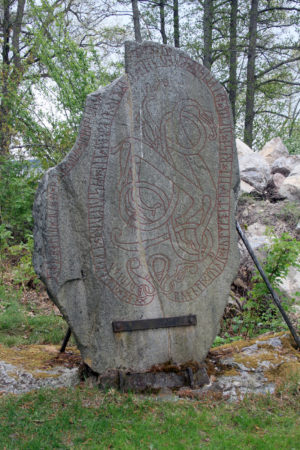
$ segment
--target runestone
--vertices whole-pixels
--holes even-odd
[[[180,364],[190,361],[203,361],[218,331],[219,323],[228,300],[231,283],[236,274],[239,262],[234,216],[239,180],[238,168],[230,107],[226,92],[208,70],[178,49],[150,42],[141,43],[127,42],[125,46],[125,74],[106,87],[88,96],[77,140],[73,148],[63,161],[46,173],[38,188],[34,207],[35,229],[34,268],[46,285],[48,291],[70,326],[85,362],[94,372],[101,373],[112,369],[146,371],[154,365],[170,361]],[[194,315],[197,323],[192,325],[119,332],[114,332],[112,322],[166,318]]]

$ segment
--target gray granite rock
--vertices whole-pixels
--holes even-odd
[[[239,262],[234,217],[239,178],[230,106],[225,91],[206,69],[177,49],[150,42],[139,43],[127,42],[125,56],[126,74],[88,97],[77,141],[67,157],[56,167],[48,171],[39,186],[34,206],[35,236],[34,266],[71,328],[86,364],[94,371],[100,374],[110,370],[143,371],[155,364],[171,361],[180,364],[191,360],[202,362],[217,333],[219,322],[228,299],[231,281],[235,277]],[[197,325],[114,333],[111,322],[190,315],[197,315]]]
[[[281,157],[288,157],[289,155],[288,149],[286,147],[282,141],[280,137],[276,137],[267,142],[259,153],[259,155],[263,157],[270,166],[274,163],[275,160]]]
[[[239,162],[240,174],[241,180],[245,182],[249,185],[254,187],[258,192],[263,192],[267,186],[271,178],[271,174],[269,165],[262,156],[258,153],[253,152],[249,153],[243,152],[245,153],[239,153]]]
[[[279,173],[285,176],[286,177],[298,166],[299,170],[300,168],[300,155],[288,155],[290,156],[286,156],[280,157],[274,161],[271,167],[271,172],[275,174],[275,173]]]

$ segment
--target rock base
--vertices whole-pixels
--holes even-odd
[[[182,365],[178,365],[166,364],[154,366],[147,372],[133,372],[118,370],[111,370],[101,374],[97,374],[93,372],[86,366],[82,371],[83,378],[87,379],[93,384],[104,390],[111,388],[117,389],[123,392],[148,393],[156,393],[162,390],[167,389],[175,390],[183,387],[198,388],[202,387],[210,382],[204,365],[193,362]]]

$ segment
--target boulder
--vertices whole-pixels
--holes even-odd
[[[289,175],[293,170],[296,166],[300,165],[300,155],[289,155],[291,156],[286,156],[280,157],[273,162],[271,168],[271,172],[272,174],[279,173],[285,176],[285,177]]]
[[[236,145],[238,156],[239,157],[247,155],[251,155],[254,154],[253,150],[246,144],[244,142],[237,138],[236,141]]]
[[[251,151],[251,153],[246,151],[238,155],[239,162],[240,174],[241,180],[254,187],[258,192],[263,192],[271,178],[271,174],[270,167],[262,156],[257,153]]]
[[[259,155],[263,157],[267,163],[271,166],[274,161],[279,158],[285,156],[289,156],[289,154],[288,150],[282,141],[280,137],[276,137],[271,140],[265,144],[265,145],[259,153]]]
[[[282,197],[286,198],[291,201],[295,202],[299,202],[300,200],[300,173],[294,173],[296,174],[292,174],[286,178],[282,184],[279,189],[279,193]]]

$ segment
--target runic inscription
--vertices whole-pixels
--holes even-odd
[[[149,65],[143,66],[143,73],[134,73],[133,77],[142,76],[155,81],[146,82],[140,93],[140,109],[132,112],[132,127],[125,123],[124,113],[130,103],[130,92],[125,84],[119,83],[115,85],[108,113],[104,116],[100,125],[102,140],[93,156],[89,188],[89,225],[95,271],[97,275],[120,300],[137,305],[144,306],[151,303],[157,295],[174,302],[194,302],[206,287],[222,273],[227,261],[230,242],[230,196],[232,172],[232,154],[233,140],[228,101],[221,87],[208,77],[206,72],[198,73],[191,64],[184,68],[180,60],[149,54]],[[214,100],[209,108],[200,96],[195,99],[188,90],[174,92],[174,86],[165,71],[180,65],[180,76],[189,76],[192,83],[204,82]],[[110,165],[114,167],[114,191],[113,213],[119,220],[107,234],[103,228],[105,217],[106,180]],[[208,151],[214,151],[217,145],[220,150],[214,166],[207,163]],[[212,231],[212,222],[218,223],[217,233]],[[118,138],[114,133],[115,127],[119,128]],[[117,257],[117,253],[122,255],[121,263]],[[142,57],[147,60],[147,54]]]

